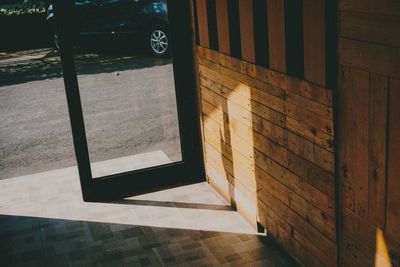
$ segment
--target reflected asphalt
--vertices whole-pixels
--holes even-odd
[[[159,59],[145,55],[139,55],[126,52],[118,53],[87,51],[76,51],[76,61],[91,160],[99,161],[151,151],[160,150],[164,151],[172,161],[180,160],[180,148],[177,121],[171,61],[167,59]],[[72,166],[76,164],[72,142],[68,113],[60,63],[58,53],[51,48],[0,54],[0,179],[23,175]]]

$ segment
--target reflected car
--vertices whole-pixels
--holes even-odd
[[[156,56],[168,56],[170,50],[168,17],[166,0],[75,0],[75,12],[74,21],[80,36],[102,36],[125,35],[132,36],[132,42],[144,42],[145,46]],[[50,28],[54,30],[54,13],[53,6],[50,4],[47,9],[46,21],[50,24]],[[55,30],[53,31],[54,43],[58,49],[58,36]]]

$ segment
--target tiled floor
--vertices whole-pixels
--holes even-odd
[[[0,181],[0,266],[160,266],[219,266],[223,265],[248,266],[295,266],[294,262],[268,239],[264,236],[257,235],[254,229],[249,225],[206,183],[180,187],[135,197],[112,203],[86,203],[81,200],[77,171],[74,167]]]

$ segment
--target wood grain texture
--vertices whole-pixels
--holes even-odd
[[[388,16],[368,13],[348,12],[342,12],[340,17],[341,29],[340,33],[342,37],[369,42],[391,46],[400,46],[400,16]]]
[[[400,80],[396,80],[392,79],[390,83],[389,108],[389,121],[388,144],[388,172],[387,181],[388,185],[387,200],[387,208],[386,212],[387,216],[387,236],[389,240],[390,247],[397,255],[400,259],[400,229],[399,225],[400,219],[400,164]]]
[[[242,59],[254,63],[255,61],[255,54],[254,37],[253,14],[253,9],[252,0],[239,0],[239,9],[240,27],[241,39]]]
[[[342,11],[356,11],[362,13],[370,13],[384,15],[396,15],[396,16],[400,15],[400,2],[397,0],[339,0],[339,9]]]
[[[209,47],[209,31],[208,26],[207,11],[207,7],[206,0],[194,0],[196,1],[197,13],[198,25],[199,35],[199,39],[200,45],[205,47]]]
[[[285,37],[285,26],[284,5],[284,1],[280,0],[268,0],[268,8],[267,6],[268,14],[268,32],[269,46],[270,68],[282,72],[286,72],[286,60]]]
[[[353,40],[342,38],[340,38],[339,46],[340,54],[340,63],[343,65],[350,66],[354,68],[365,70],[399,79],[400,79],[400,58],[400,47],[392,47]]]
[[[325,86],[326,82],[326,62],[325,39],[326,41],[325,32],[325,0],[303,0],[303,20],[304,42],[304,77],[305,79],[316,83]]]
[[[231,190],[236,190],[247,199],[253,199],[250,209],[256,211],[258,220],[270,231],[274,229],[271,223],[283,222],[292,230],[280,241],[300,261],[311,266],[334,266],[336,254],[336,235],[333,167],[334,163],[332,141],[334,136],[333,129],[333,116],[330,91],[324,88],[305,81],[299,81],[292,77],[202,47],[197,47],[198,57],[203,121],[205,136],[206,169],[211,183],[220,183],[223,178],[233,188],[223,194],[230,196],[232,202],[239,202]],[[264,221],[265,216],[269,216],[274,211],[275,222]]]
[[[229,28],[228,16],[227,1],[229,0],[217,0],[216,2],[217,24],[218,37],[219,45],[219,51],[226,54],[230,54],[230,49]]]
[[[350,68],[342,67],[341,82],[339,89],[339,104],[341,108],[339,114],[341,121],[339,129],[339,145],[340,149],[339,154],[339,159],[340,178],[342,182],[353,185],[355,192],[355,212],[361,217],[368,218],[368,194],[364,193],[368,191],[368,171],[369,117],[369,73],[364,71],[356,70]]]
[[[339,113],[338,120],[340,131],[339,157],[340,173],[339,171],[341,201],[342,227],[339,231],[341,238],[340,250],[342,266],[400,266],[400,260],[400,197],[399,190],[400,156],[399,152],[400,120],[399,95],[400,53],[399,43],[400,2],[391,0],[340,0],[339,4],[340,10],[340,24],[339,66],[342,71],[339,80]]]
[[[369,160],[368,164],[369,182],[368,188],[369,202],[369,220],[371,224],[376,226],[381,229],[385,229],[386,199],[385,200],[386,192],[386,140],[387,118],[388,92],[388,78],[377,74],[371,74],[370,77],[369,107],[370,105],[369,116]]]

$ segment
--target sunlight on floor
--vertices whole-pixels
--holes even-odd
[[[182,229],[257,234],[255,230],[235,211],[229,205],[209,184],[205,182],[166,190],[134,197],[119,201],[107,203],[86,203],[82,201],[77,168],[73,167],[3,180],[0,181],[1,192],[0,197],[0,215],[6,215],[27,216],[59,219],[78,220],[98,222]]]

